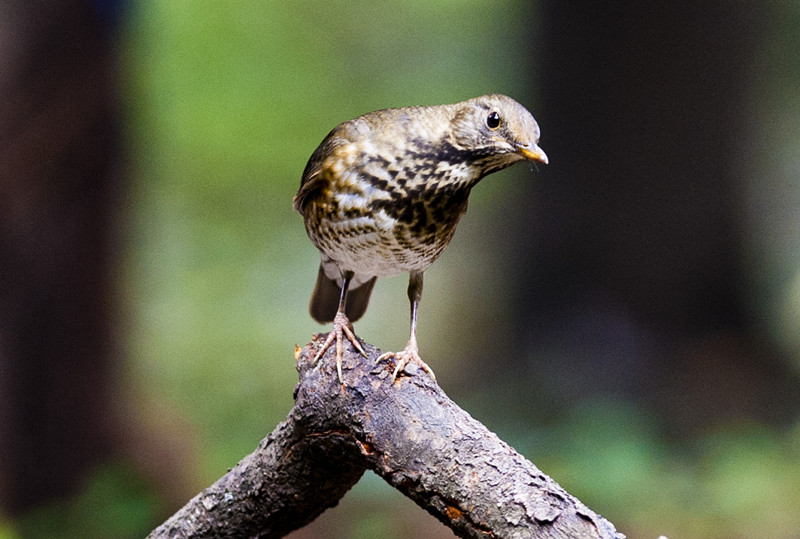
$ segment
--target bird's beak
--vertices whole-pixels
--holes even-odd
[[[543,150],[535,143],[531,143],[526,146],[519,146],[518,152],[527,159],[533,161],[538,161],[544,164],[548,164],[549,161],[547,156]]]

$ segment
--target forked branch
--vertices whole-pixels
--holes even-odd
[[[344,358],[344,387],[337,378],[331,349],[314,369],[309,363],[323,334],[296,354],[300,381],[295,390],[295,405],[286,419],[249,455],[214,484],[205,489],[151,534],[149,538],[204,537],[280,537],[306,524],[336,503],[367,469],[371,469],[449,527],[460,537],[533,538],[624,538],[609,521],[597,515],[449,399],[427,375],[412,368],[412,376],[402,376],[390,385],[393,366],[385,362],[374,364],[381,351],[365,343],[368,359],[346,346]]]

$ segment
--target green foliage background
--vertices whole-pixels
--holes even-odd
[[[122,407],[133,423],[157,431],[166,428],[187,445],[184,466],[192,472],[190,492],[211,483],[251,450],[289,412],[295,376],[292,346],[305,344],[313,331],[325,331],[308,317],[306,308],[319,259],[290,203],[307,158],[332,126],[367,111],[385,107],[452,102],[490,92],[511,94],[536,112],[535,4],[506,0],[489,3],[477,1],[325,2],[319,0],[244,2],[142,0],[132,5],[121,42],[121,91],[128,137],[130,180],[118,278],[124,283],[124,368],[120,375]],[[631,537],[796,537],[800,530],[800,427],[781,433],[761,425],[733,425],[677,446],[660,439],[652,419],[630,404],[614,401],[581,405],[560,425],[535,429],[496,405],[509,397],[468,394],[458,401],[591,507],[607,516]],[[503,260],[490,260],[505,205],[514,202],[516,183],[537,180],[525,167],[513,168],[480,185],[453,245],[427,276],[420,340],[441,379],[457,384],[470,368],[451,361],[481,336],[473,331],[489,321],[503,333]],[[131,463],[115,462],[98,471],[81,495],[1,526],[0,537],[136,537],[145,534],[174,508],[155,492]],[[339,506],[313,525],[315,537],[450,537],[451,533],[373,476],[366,476]],[[406,280],[401,277],[380,282],[369,314],[357,327],[359,334],[386,349],[401,347],[407,338]],[[476,301],[487,314],[462,315]],[[547,150],[547,125],[543,125],[543,147]],[[463,292],[470,282],[480,290]]]
[[[289,410],[296,375],[292,361],[293,345],[307,343],[311,332],[326,330],[308,318],[307,305],[319,260],[291,203],[307,158],[333,125],[373,109],[413,104],[450,102],[493,91],[532,95],[526,67],[516,67],[527,53],[517,21],[526,7],[515,3],[496,4],[489,12],[482,2],[331,3],[307,1],[295,3],[143,2],[137,6],[126,42],[127,92],[135,180],[128,263],[122,265],[133,310],[128,337],[131,375],[161,400],[166,395],[186,416],[200,418],[219,442],[201,450],[203,466],[210,479],[231,463],[231,455],[242,455]],[[359,333],[390,344],[405,343],[407,319],[407,301],[404,293],[376,296],[377,311],[394,310],[398,323],[387,333],[377,315],[359,324]],[[425,303],[436,304],[437,287],[431,284]],[[392,282],[404,290],[405,276]]]

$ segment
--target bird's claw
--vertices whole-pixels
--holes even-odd
[[[338,312],[334,319],[334,326],[319,350],[312,360],[312,367],[316,365],[334,341],[336,344],[336,365],[339,382],[344,385],[342,370],[343,346],[344,335],[351,342],[355,349],[365,357],[367,357],[367,355],[354,333],[349,320],[343,312]]]
[[[419,355],[417,346],[410,342],[405,349],[399,352],[387,352],[381,355],[376,359],[376,363],[386,360],[390,358],[395,358],[396,366],[392,375],[391,383],[394,383],[399,373],[404,371],[406,366],[410,363],[415,363],[424,371],[430,374],[431,378],[436,381],[435,375],[432,369],[423,361]]]

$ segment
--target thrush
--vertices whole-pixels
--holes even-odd
[[[293,207],[303,215],[307,235],[321,253],[321,262],[310,304],[310,315],[320,323],[333,322],[333,328],[313,360],[315,364],[335,341],[337,374],[342,385],[342,346],[345,335],[360,353],[367,356],[353,333],[352,324],[364,314],[377,277],[409,273],[410,337],[404,351],[380,355],[378,361],[394,357],[396,361],[392,382],[412,361],[435,378],[432,369],[420,358],[417,340],[417,312],[423,289],[423,274],[448,245],[466,208],[470,191],[482,178],[522,160],[548,163],[548,157],[538,145],[541,130],[529,111],[511,98],[496,93],[453,104],[386,109],[372,112],[336,126],[312,154],[305,168]]]

